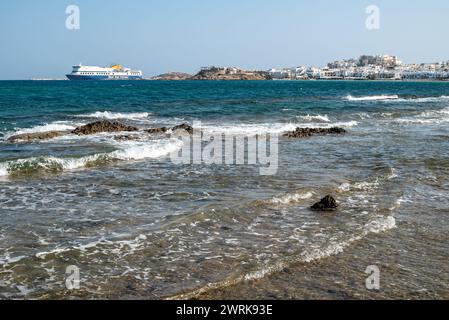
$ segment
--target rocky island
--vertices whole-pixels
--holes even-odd
[[[151,78],[148,80],[272,80],[272,78],[268,72],[262,71],[254,71],[244,70],[239,68],[233,67],[217,67],[213,66],[211,67],[204,67],[197,73],[193,76],[187,73],[179,72],[171,72],[158,75]]]
[[[271,76],[267,72],[261,71],[253,71],[243,70],[238,68],[232,67],[206,67],[201,69],[198,73],[190,78],[193,80],[271,80]]]

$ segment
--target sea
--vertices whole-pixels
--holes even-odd
[[[449,299],[449,82],[298,81],[0,81],[0,299],[309,299]],[[170,134],[148,134],[144,129],[183,124],[201,123],[202,133],[242,137],[261,135],[278,136],[276,171],[266,176],[255,163],[177,163],[169,156],[181,149],[184,142]],[[80,136],[69,133],[76,127],[100,120],[116,121],[142,129],[123,137],[123,132]],[[342,127],[347,134],[289,138],[282,135],[298,127],[321,128]],[[10,137],[18,134],[54,131],[67,132],[53,139],[11,142]],[[311,210],[310,205],[331,194],[339,204],[338,210],[321,212]]]

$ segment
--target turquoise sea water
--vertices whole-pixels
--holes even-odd
[[[209,288],[226,287],[248,280],[261,279],[295,264],[348,255],[352,246],[368,241],[372,233],[385,238],[380,246],[405,258],[408,265],[401,265],[407,272],[395,284],[385,285],[386,294],[399,291],[406,297],[416,292],[426,292],[432,297],[448,297],[449,166],[449,83],[285,81],[257,81],[213,82],[204,81],[74,82],[0,81],[0,296],[4,298],[128,298],[161,298],[186,293],[192,296]],[[80,137],[68,134],[51,140],[13,143],[7,141],[14,134],[67,130],[100,119],[116,120],[142,129],[201,121],[204,132],[240,136],[269,133],[278,134],[300,127],[343,127],[349,132],[343,136],[323,136],[297,140],[280,137],[278,170],[275,175],[262,176],[255,165],[236,165],[174,164],[167,155],[180,147],[179,142],[168,135],[156,136],[141,132],[134,133],[136,140],[117,140],[114,133]],[[340,210],[320,215],[307,208],[326,194],[333,194],[340,203]],[[71,264],[80,269],[81,285],[80,290],[70,291],[65,288],[66,268]],[[359,257],[361,271],[371,262],[367,253]]]

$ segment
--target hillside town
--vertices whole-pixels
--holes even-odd
[[[308,67],[302,66],[291,68],[273,69],[267,70],[272,79],[297,80],[301,79],[305,80],[309,79],[338,80],[441,80],[449,80],[449,61],[432,63],[408,64],[402,63],[397,56],[387,55],[378,55],[374,56],[368,55],[362,55],[357,59],[341,60],[328,63],[326,67]]]

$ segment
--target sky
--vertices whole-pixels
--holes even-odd
[[[172,71],[195,73],[200,67],[209,65],[228,66],[265,70],[273,67],[312,66],[322,66],[331,61],[359,56],[363,54],[395,54],[405,63],[449,60],[449,42],[447,36],[449,29],[449,1],[445,0],[338,0],[146,0],[20,0],[8,1],[0,1],[0,79],[29,79],[35,77],[62,77],[71,71],[71,66],[77,64],[106,66],[115,63],[142,70],[145,77]],[[66,28],[66,8],[70,5],[77,5],[80,10],[80,30],[70,30]],[[375,4],[380,10],[379,30],[366,29],[366,7]]]

